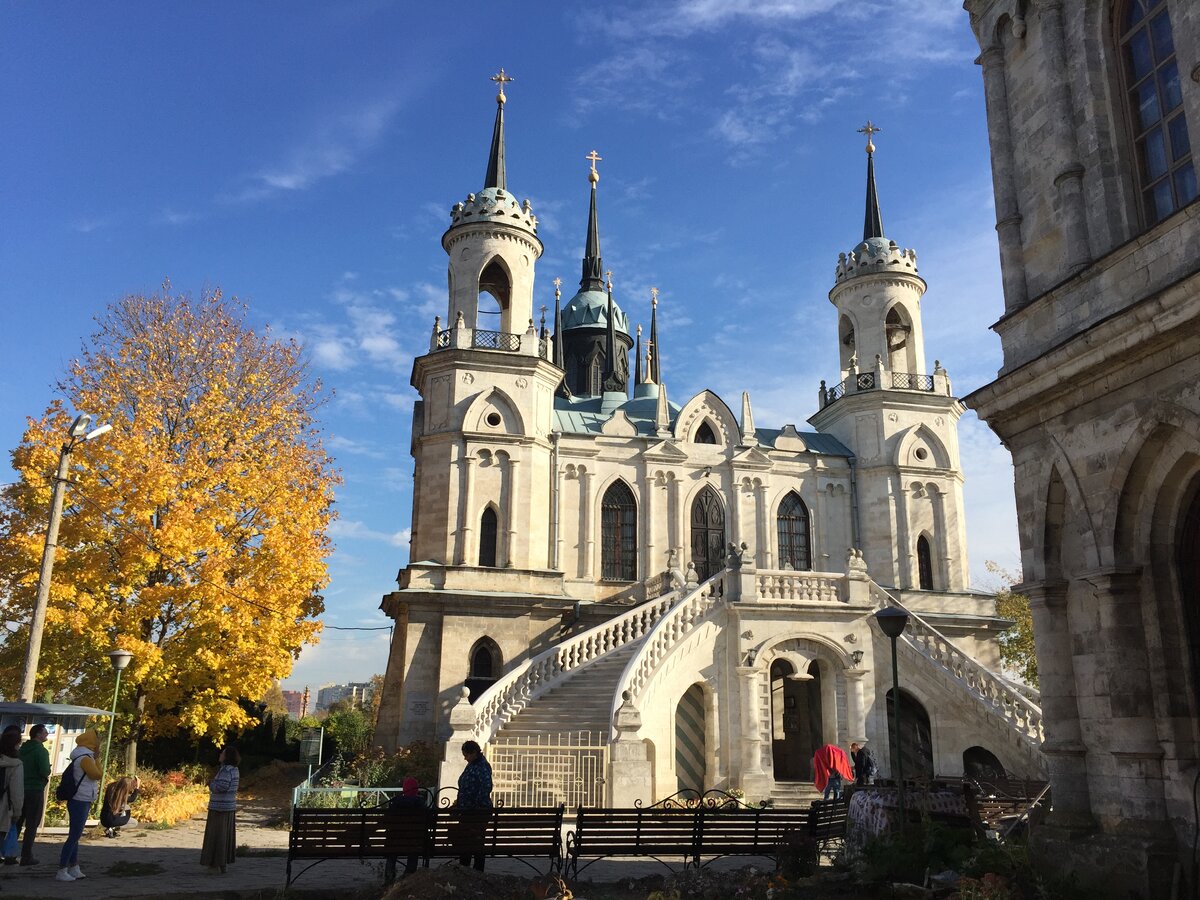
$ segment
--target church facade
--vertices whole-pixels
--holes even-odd
[[[1031,596],[1054,804],[1046,825],[1037,832],[1043,857],[1108,896],[1194,896],[1197,890],[1195,789],[1200,780],[1200,280],[1200,225],[1195,148],[1200,145],[1200,6],[1191,0],[969,0],[965,5],[980,47],[993,170],[1005,308],[994,328],[1002,340],[1005,361],[995,381],[973,393],[967,401],[1011,449],[1014,460],[1025,594]]]
[[[862,240],[838,259],[829,296],[838,325],[837,377],[821,385],[807,425],[756,422],[748,393],[728,401],[707,390],[676,403],[668,397],[656,296],[647,303],[648,331],[631,327],[627,300],[618,303],[601,259],[598,154],[590,154],[588,221],[579,288],[565,303],[556,289],[553,326],[534,327],[534,273],[542,248],[535,215],[506,186],[503,74],[484,187],[453,207],[442,244],[449,258],[447,316],[435,322],[427,353],[414,361],[414,498],[410,561],[381,607],[396,622],[375,740],[388,749],[418,740],[447,744],[442,783],[452,783],[464,739],[488,744],[498,781],[539,781],[542,802],[652,801],[681,789],[742,788],[749,795],[787,800],[789,787],[811,780],[811,753],[825,743],[868,742],[885,774],[898,762],[911,776],[959,775],[973,767],[1032,777],[1043,771],[1037,694],[1000,678],[994,597],[969,590],[957,422],[964,409],[941,365],[926,358],[916,254],[885,236],[876,189],[871,125],[867,127],[866,213]],[[581,746],[599,751],[595,791],[578,796],[521,766],[518,747],[551,743],[569,758]],[[890,647],[872,616],[886,605],[906,609],[910,627],[898,643],[901,691],[893,692]]]

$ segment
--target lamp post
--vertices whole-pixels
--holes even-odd
[[[52,574],[65,491],[68,480],[71,454],[78,444],[88,441],[108,432],[112,426],[107,424],[89,431],[92,415],[84,413],[76,417],[69,429],[69,440],[61,446],[59,463],[53,486],[49,524],[45,542],[34,609],[30,627],[29,641],[19,698],[24,702],[33,702],[37,670],[44,628]]]
[[[113,733],[116,723],[116,716],[122,671],[127,667],[133,656],[129,651],[118,649],[108,654],[113,669],[116,675],[111,718],[107,736],[98,796],[102,805],[104,801],[104,791]]]
[[[900,819],[903,828],[907,823],[905,789],[902,765],[901,742],[901,699],[899,691],[896,641],[907,626],[909,616],[902,608],[889,606],[874,614],[876,621],[882,631],[891,640],[893,685],[893,719],[895,731],[892,737],[896,778],[898,786],[899,810]]]

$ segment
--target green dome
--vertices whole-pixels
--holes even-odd
[[[564,306],[561,316],[563,330],[587,327],[607,328],[608,295],[602,291],[585,291],[581,290]],[[628,317],[614,302],[614,330],[630,337]]]

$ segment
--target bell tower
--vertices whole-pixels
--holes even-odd
[[[863,239],[851,252],[840,254],[829,299],[837,310],[840,380],[831,388],[822,381],[819,393],[820,410],[808,420],[819,430],[833,435],[854,452],[856,475],[856,543],[863,551],[871,576],[881,584],[903,590],[962,591],[969,585],[957,429],[957,422],[966,407],[953,395],[948,375],[936,360],[931,372],[927,367],[921,320],[921,302],[928,284],[918,274],[915,250],[903,249],[884,234],[875,176],[873,136],[881,130],[869,121],[859,132],[867,136],[867,183]]]
[[[410,559],[446,566],[544,571],[549,563],[548,507],[553,395],[562,378],[562,370],[552,362],[549,341],[537,333],[532,322],[535,265],[543,250],[530,201],[520,202],[507,187],[504,126],[505,86],[514,80],[502,70],[491,79],[498,84],[497,108],[483,188],[455,205],[441,243],[449,258],[447,321],[436,318],[427,354],[415,359],[411,382],[423,398],[414,409],[413,446],[415,481]]]

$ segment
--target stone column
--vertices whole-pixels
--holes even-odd
[[[643,481],[643,499],[642,503],[644,527],[644,536],[641,542],[644,548],[644,553],[639,553],[639,578],[643,582],[659,574],[657,558],[655,552],[655,498],[656,492],[655,473],[648,469],[645,473]]]
[[[940,488],[934,488],[929,490],[933,514],[935,547],[931,547],[931,552],[936,551],[938,563],[937,580],[934,587],[943,590],[950,590],[949,574],[950,562],[945,503],[945,495]]]
[[[580,578],[587,579],[592,576],[594,543],[592,521],[591,473],[581,466],[579,471],[581,520],[580,527]]]
[[[1003,46],[994,45],[984,51],[975,62],[982,65],[989,136],[992,153],[992,167],[1002,274],[1006,312],[1011,312],[1025,305],[1027,298],[1021,231],[1021,217],[1016,191],[1015,168],[1008,105]]]
[[[731,472],[731,489],[728,495],[730,499],[729,507],[730,513],[730,541],[736,546],[740,546],[743,540],[742,527],[742,485],[741,480],[736,472]]]
[[[773,556],[771,548],[772,544],[770,538],[770,517],[767,494],[768,488],[767,484],[760,482],[757,492],[757,520],[759,531],[759,549],[758,556],[760,568],[773,569],[772,560]]]
[[[609,803],[614,808],[632,808],[636,804],[648,805],[654,801],[653,765],[649,758],[645,742],[638,736],[642,723],[640,713],[632,703],[630,691],[624,691],[622,704],[615,713],[613,725],[617,735],[610,746]]]
[[[1090,829],[1094,827],[1087,774],[1086,749],[1082,738],[1077,701],[1071,632],[1067,614],[1067,582],[1024,583],[1012,589],[1030,597],[1037,657],[1039,661],[1040,697],[1045,735],[1041,749],[1047,761],[1054,798],[1054,808],[1046,823],[1066,829]]]
[[[1098,618],[1099,628],[1088,636],[1075,635],[1076,645],[1083,636],[1090,652],[1079,654],[1079,662],[1095,660],[1094,693],[1102,697],[1109,716],[1109,745],[1116,764],[1117,782],[1109,786],[1106,796],[1092,795],[1092,806],[1105,822],[1119,821],[1122,834],[1135,831],[1152,837],[1171,838],[1164,796],[1163,764],[1164,750],[1158,738],[1141,600],[1141,569],[1107,569],[1082,575],[1094,591],[1094,615]]]
[[[446,743],[443,759],[439,771],[439,787],[452,787],[457,785],[458,779],[465,767],[465,762],[462,756],[462,746],[466,741],[474,739],[475,713],[469,699],[469,689],[464,685],[461,689],[460,697],[450,712],[449,719],[451,734]]]
[[[507,531],[505,567],[512,568],[516,566],[516,546],[518,530],[518,510],[521,506],[519,499],[519,488],[518,469],[519,461],[510,455],[507,467],[508,478]]]
[[[1053,129],[1054,139],[1065,164],[1054,181],[1058,194],[1067,254],[1067,264],[1070,272],[1075,272],[1092,262],[1083,193],[1083,168],[1078,159],[1078,150],[1073,122],[1075,109],[1072,104],[1063,25],[1061,0],[1044,0],[1039,4],[1043,35],[1043,49],[1049,76],[1045,81],[1050,97],[1048,122]]]
[[[736,670],[739,680],[742,716],[740,787],[745,791],[747,801],[768,798],[771,787],[771,780],[761,767],[761,725],[759,711],[758,683],[761,674],[756,666],[738,666]]]
[[[474,565],[477,561],[475,554],[473,520],[473,490],[475,458],[464,445],[460,459],[460,491],[462,499],[458,518],[459,548],[456,564],[463,565]]]
[[[908,504],[908,495],[903,473],[898,473],[896,495],[898,560],[900,565],[899,580],[901,589],[911,589],[917,581],[914,575],[913,566],[914,561]]]
[[[672,480],[674,516],[676,525],[676,540],[679,553],[678,564],[685,572],[691,560],[689,549],[689,538],[687,530],[687,517],[684,509],[682,483],[680,479],[677,477]]]
[[[825,493],[818,478],[815,496],[815,505],[809,527],[811,564],[813,569],[817,571],[828,571],[827,555],[824,551],[827,545],[824,525],[826,520],[826,508]]]
[[[864,696],[863,678],[870,670],[853,668],[844,670],[847,698],[847,717],[848,741],[863,744],[867,742],[866,731],[866,718]]]

